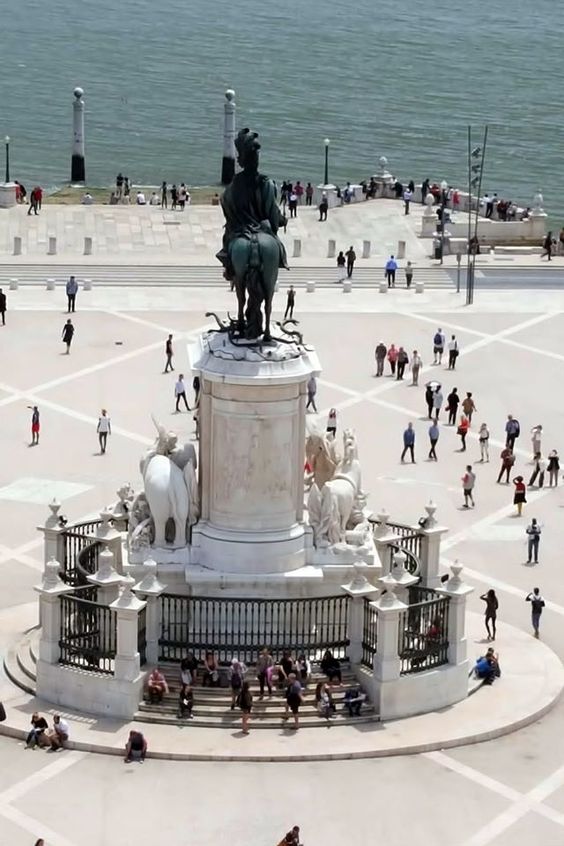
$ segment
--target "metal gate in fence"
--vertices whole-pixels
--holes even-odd
[[[425,671],[448,663],[448,620],[449,598],[439,596],[432,589],[415,586],[409,590],[409,607],[399,615],[398,638],[398,653],[401,665],[400,674],[405,675]]]
[[[116,614],[108,607],[84,598],[78,588],[74,595],[61,595],[59,599],[61,604],[61,617],[59,645],[60,649],[59,663],[93,672],[112,674],[116,652],[117,639],[116,634]]]
[[[372,671],[373,667],[374,657],[377,651],[377,622],[378,618],[377,609],[372,606],[369,598],[365,596],[363,607],[362,651],[361,663]]]
[[[345,658],[348,644],[348,627],[349,597],[344,595],[315,599],[260,600],[236,598],[204,598],[165,594],[160,597],[161,631],[159,642],[159,660],[180,661],[188,649],[200,654],[208,650],[214,650],[220,663],[228,663],[234,655],[247,663],[254,663],[261,648],[267,646],[276,657],[284,648],[297,652],[303,651],[313,660],[320,660],[325,649],[331,649],[336,657]]]

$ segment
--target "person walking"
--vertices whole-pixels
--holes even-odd
[[[431,424],[428,431],[430,442],[430,450],[428,456],[429,460],[438,460],[437,457],[435,448],[439,438],[439,427],[435,419]]]
[[[101,454],[105,454],[106,450],[107,440],[109,433],[111,436],[111,423],[110,419],[107,415],[107,410],[102,408],[101,415],[98,421],[97,428],[98,437],[100,446]]]
[[[388,288],[395,287],[395,277],[398,266],[393,254],[392,254],[386,263],[385,268],[385,277],[388,284]]]
[[[327,221],[328,207],[328,202],[327,193],[323,190],[322,194],[318,209],[319,209],[319,222]]]
[[[62,336],[62,340],[66,347],[66,355],[70,354],[70,349],[75,330],[70,318],[66,322],[63,328]]]
[[[314,189],[311,183],[312,182],[308,182],[305,189],[305,202],[306,206],[312,206],[313,195],[314,193]]]
[[[236,658],[233,658],[228,672],[231,691],[231,710],[233,711],[238,703],[238,699],[243,685],[244,677],[247,671],[247,666]]]
[[[428,414],[428,419],[432,419],[432,414],[434,402],[434,393],[432,385],[428,384],[425,391],[425,401],[427,406]]]
[[[292,189],[290,193],[288,198],[288,202],[289,214],[290,218],[296,218],[297,216],[298,195],[296,194],[295,189]]]
[[[312,374],[309,379],[307,385],[307,395],[306,412],[310,406],[313,408],[314,413],[317,413],[317,409],[316,405],[315,398],[317,391],[317,382],[316,377]]]
[[[161,197],[160,204],[162,208],[167,209],[168,207],[167,185],[167,181],[163,181],[161,187]]]
[[[482,423],[479,430],[478,437],[479,435],[480,455],[480,462],[483,463],[484,461],[489,463],[489,431],[486,423]]]
[[[411,362],[412,380],[412,386],[418,386],[419,373],[421,369],[422,365],[422,360],[417,350],[414,350],[412,356]]]
[[[295,290],[293,286],[294,285],[290,285],[287,294],[286,308],[284,314],[284,320],[288,319],[288,317],[293,320],[293,316],[295,304]]]
[[[540,620],[545,603],[543,598],[540,593],[540,589],[536,587],[527,595],[526,600],[531,603],[531,615],[532,625],[534,633],[534,637],[538,639],[539,637]]]
[[[413,195],[412,191],[407,188],[403,193],[404,211],[405,215],[409,215],[410,204],[412,200]]]
[[[433,364],[440,365],[442,361],[442,356],[444,351],[445,341],[445,337],[443,333],[441,328],[438,329],[433,338],[433,347],[434,359]]]
[[[249,723],[252,710],[253,698],[251,693],[249,681],[247,680],[243,680],[241,690],[237,698],[237,703],[241,712],[242,733],[246,735],[249,734]]]
[[[258,656],[255,667],[260,690],[260,699],[262,699],[264,695],[265,684],[269,695],[272,695],[272,688],[271,675],[274,664],[273,659],[269,652],[267,647],[263,647]]]
[[[292,712],[294,720],[294,727],[297,731],[299,727],[299,708],[303,701],[302,687],[295,674],[290,672],[287,679],[287,685],[285,695],[286,702],[285,713],[282,719],[285,721],[288,720],[290,711]]]
[[[74,313],[75,309],[76,297],[78,289],[78,286],[74,275],[71,275],[66,285],[67,305],[67,313]]]
[[[462,408],[467,418],[471,427],[472,416],[477,409],[471,392],[467,392],[465,399],[462,402]]]
[[[405,271],[406,286],[408,289],[411,287],[413,278],[413,266],[411,261],[407,261],[406,267],[404,273]]]
[[[175,410],[177,413],[181,410],[179,409],[181,399],[184,403],[185,407],[187,411],[190,411],[190,408],[187,402],[185,385],[183,380],[185,376],[181,373],[178,378],[178,380],[175,385],[175,393],[176,403]]]
[[[441,386],[437,385],[433,394],[433,413],[435,421],[438,421],[443,401],[443,394],[441,390]]]
[[[557,450],[552,450],[548,456],[548,463],[549,485],[550,487],[554,486],[558,486],[558,477],[560,466],[559,459],[559,455]]]
[[[335,408],[331,408],[329,412],[328,417],[326,429],[327,434],[333,438],[337,437],[336,436],[337,426],[337,412]]]
[[[500,455],[501,461],[501,468],[497,479],[497,483],[501,483],[504,472],[506,476],[505,484],[509,484],[509,474],[515,462],[515,457],[512,449],[506,446],[502,451]]]
[[[494,590],[490,589],[479,598],[486,603],[485,616],[485,625],[487,633],[487,637],[488,641],[495,641],[496,637],[496,625],[497,611],[499,606],[497,597]],[[490,629],[490,622],[491,624],[491,632]]]
[[[342,282],[346,275],[345,267],[346,265],[346,260],[345,255],[341,249],[338,255],[336,261],[338,270],[337,275],[337,284],[342,283]]]
[[[403,380],[405,369],[409,362],[409,358],[407,353],[401,345],[398,350],[397,367],[397,375],[396,380]]]
[[[528,486],[532,488],[538,476],[538,485],[539,489],[542,489],[544,484],[545,473],[547,469],[548,463],[542,456],[540,452],[535,454],[535,464],[534,469],[529,481]]]
[[[354,250],[352,244],[345,254],[346,258],[347,266],[347,277],[351,278],[353,273],[355,261],[356,261],[356,254]]]
[[[534,563],[538,564],[538,553],[540,541],[541,529],[540,525],[538,523],[536,518],[532,518],[530,523],[526,530],[528,541],[528,555],[527,564],[531,564],[534,557]]]
[[[5,326],[5,316],[7,308],[7,299],[6,295],[0,287],[0,315],[2,323],[2,326]]]
[[[455,335],[452,335],[450,340],[448,344],[448,370],[454,370],[456,365],[456,361],[459,354],[458,342],[457,341]]]
[[[520,436],[520,426],[519,421],[510,414],[509,413],[505,427],[506,437],[506,446],[514,450],[515,444],[515,440]]]
[[[414,455],[415,436],[415,432],[413,428],[413,423],[409,422],[407,427],[403,433],[403,450],[401,456],[401,463],[405,463],[404,460],[406,453],[409,451],[411,458],[411,463],[416,463]]]
[[[172,366],[173,352],[173,335],[169,334],[167,339],[165,343],[165,350],[166,362],[164,372],[165,374],[170,371],[174,371],[174,367]]]
[[[381,342],[376,346],[375,351],[376,366],[377,368],[375,376],[379,377],[383,375],[384,363],[386,358],[387,352],[387,347]]]
[[[473,507],[475,507],[475,502],[473,496],[473,492],[475,485],[476,478],[471,465],[467,465],[465,474],[462,478],[462,482],[464,499],[464,508],[469,508],[469,501]]]
[[[30,195],[30,202],[27,215],[31,215],[32,210],[36,216],[38,213],[38,201],[37,197],[36,188],[32,188]]]
[[[170,192],[171,196],[171,210],[176,210],[177,206],[178,198],[178,189],[176,185],[177,184],[173,184]]]
[[[542,425],[539,424],[531,429],[531,436],[533,457],[533,461],[535,461],[536,455],[538,453],[542,453]]]
[[[28,406],[28,408],[32,409],[31,422],[31,446],[37,445],[39,444],[40,424],[40,416],[38,408],[35,404],[34,406]]]
[[[541,260],[545,255],[548,257],[548,261],[551,261],[552,255],[552,249],[553,245],[552,242],[552,233],[553,232],[549,231],[544,239],[543,244],[543,248],[544,252],[540,256]]]
[[[512,480],[515,487],[513,503],[517,506],[517,516],[522,516],[522,510],[523,504],[526,504],[526,486],[523,479],[523,476],[519,475]]]
[[[460,418],[459,424],[457,429],[457,433],[461,439],[461,447],[460,451],[466,451],[466,439],[468,431],[470,426],[469,421],[466,415],[462,414]]]
[[[446,410],[448,410],[448,425],[455,425],[456,422],[457,412],[460,400],[456,387],[454,387],[451,392],[447,397],[447,405]]]
[[[390,367],[391,371],[391,375],[394,376],[396,372],[396,365],[398,357],[398,351],[392,342],[388,350],[387,357]]]

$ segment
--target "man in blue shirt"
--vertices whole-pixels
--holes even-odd
[[[385,266],[385,275],[388,283],[388,287],[395,287],[395,274],[398,266],[396,261],[393,255],[391,255]]]
[[[439,435],[439,428],[436,421],[433,421],[428,431],[430,442],[430,450],[428,456],[430,460],[437,460],[437,456],[435,451],[435,447],[438,441]]]
[[[412,463],[415,463],[414,453],[415,433],[412,422],[409,422],[407,428],[403,434],[403,440],[404,448],[401,455],[401,462],[404,463],[404,459],[407,452],[409,450],[411,458]]]

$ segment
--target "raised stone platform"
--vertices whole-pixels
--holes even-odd
[[[539,719],[556,703],[564,686],[564,668],[556,655],[540,641],[511,626],[500,624],[495,648],[499,650],[502,676],[492,687],[481,687],[464,701],[450,708],[420,716],[392,722],[363,722],[344,725],[335,724],[296,732],[282,725],[276,728],[251,731],[249,736],[242,735],[238,724],[221,728],[201,728],[185,723],[178,726],[117,721],[64,712],[71,726],[70,748],[120,756],[129,728],[137,727],[146,734],[149,746],[149,756],[174,760],[263,761],[299,761],[352,759],[411,754],[477,743],[513,732]],[[21,738],[27,733],[31,714],[35,709],[47,715],[57,711],[54,707],[11,686],[4,685],[0,691],[7,713],[7,721],[0,725],[0,733]],[[470,612],[467,618],[469,653],[472,660],[485,650],[482,616]]]

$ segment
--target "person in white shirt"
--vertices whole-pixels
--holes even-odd
[[[160,206],[160,200],[156,192],[153,191],[150,200],[150,205],[153,206]]]
[[[410,202],[411,202],[413,196],[412,192],[407,188],[403,193],[403,199],[404,203],[405,215],[409,215]]]
[[[139,191],[136,196],[136,203],[139,205],[144,205],[146,204],[146,200],[145,196],[143,192]]]
[[[456,361],[459,354],[459,350],[458,343],[456,339],[455,335],[452,335],[450,340],[448,344],[448,352],[449,356],[448,363],[448,370],[455,370]]]
[[[539,424],[531,429],[531,435],[533,455],[533,463],[536,459],[536,454],[542,452],[542,446],[541,442],[542,434],[542,425]]]
[[[53,728],[48,737],[52,750],[57,751],[62,748],[69,737],[69,726],[67,722],[56,713],[54,716]]]
[[[101,415],[98,421],[97,430],[100,446],[101,454],[105,454],[108,434],[111,434],[111,423],[110,419],[107,415],[107,410],[102,408]]]
[[[418,383],[419,372],[422,366],[422,360],[417,350],[414,350],[412,356],[411,362],[412,380],[412,385],[417,387]]]
[[[185,385],[183,381],[183,374],[179,374],[178,380],[175,385],[175,389],[176,405],[175,411],[177,412],[181,411],[179,407],[181,399],[182,399],[185,405],[187,411],[191,411],[187,402]]]
[[[88,192],[86,192],[83,196],[81,200],[81,204],[83,204],[88,205],[93,204],[94,201],[92,195]]]

